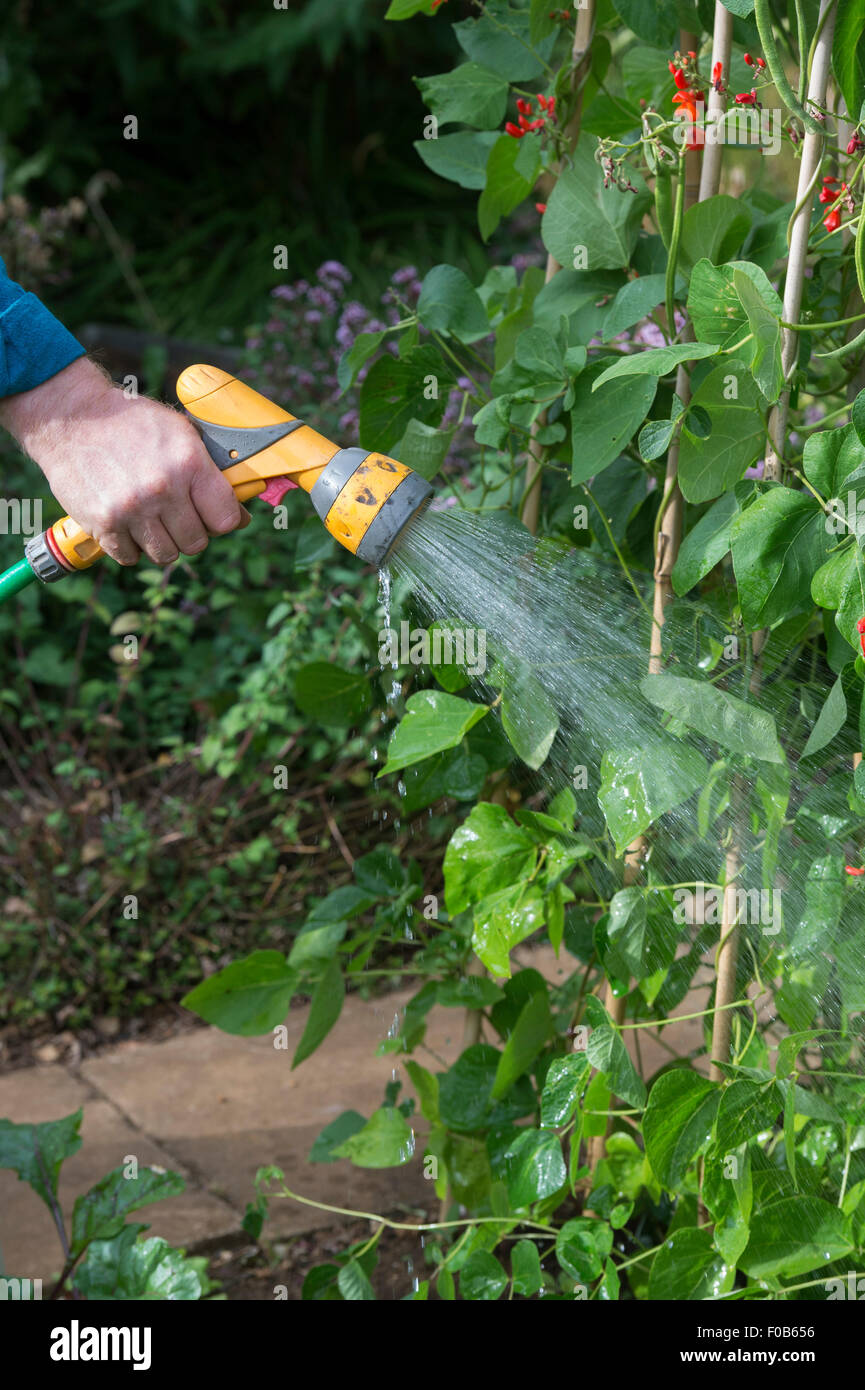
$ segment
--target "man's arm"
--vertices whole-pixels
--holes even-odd
[[[84,349],[37,299],[9,280],[0,261],[0,422],[42,470],[55,497],[69,514],[120,564],[135,564],[142,551],[157,564],[170,563],[181,552],[191,555],[205,548],[210,537],[247,525],[251,519],[206,451],[194,427],[184,416],[150,399],[127,397],[84,353]]]

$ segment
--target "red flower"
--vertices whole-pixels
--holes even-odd
[[[695,123],[701,119],[702,112],[698,109],[704,100],[702,92],[692,91],[676,92],[671,101],[680,106],[680,114],[684,113],[691,125],[691,129],[686,140],[686,149],[693,150],[701,148],[705,142],[705,131]]]
[[[521,98],[517,98],[516,104],[518,112],[527,115],[531,114],[533,107],[532,102]]]
[[[675,66],[671,60],[668,65],[669,69],[673,76],[676,87],[681,91],[688,91],[688,82],[682,69]]]
[[[537,202],[535,206],[538,213],[543,214],[547,211],[547,204],[542,202]]]
[[[853,155],[861,148],[865,147],[858,133],[854,133],[846,149],[846,153],[849,155]]]
[[[723,73],[723,64],[719,61],[713,66],[712,77],[713,84],[717,84],[721,80]]]
[[[743,56],[745,63],[750,66],[754,66],[754,60],[751,55],[746,51]]]
[[[512,122],[507,122],[504,128],[507,134],[515,138],[520,138],[524,135],[525,131]]]
[[[756,60],[757,65],[759,69],[766,69],[766,60],[759,56]]]
[[[865,875],[865,868],[849,866],[845,866],[845,872],[847,875],[856,877]]]
[[[436,11],[440,5],[447,2],[447,0],[432,0],[432,12]]]
[[[736,104],[751,106],[756,104],[756,91],[752,89],[751,93],[742,93],[735,95],[734,99]]]
[[[835,232],[840,225],[841,219],[840,209],[833,209],[824,220],[824,225],[830,234]],[[862,654],[865,655],[865,650]]]

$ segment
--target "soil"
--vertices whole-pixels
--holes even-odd
[[[360,1221],[307,1233],[275,1244],[273,1252],[275,1264],[269,1263],[262,1249],[246,1237],[240,1237],[233,1247],[225,1241],[200,1247],[193,1253],[210,1255],[208,1273],[219,1286],[213,1293],[224,1295],[228,1301],[273,1301],[277,1295],[290,1301],[301,1301],[304,1278],[314,1266],[332,1262],[352,1244],[369,1239],[372,1229],[370,1221]],[[433,1271],[424,1261],[419,1235],[411,1232],[385,1229],[377,1243],[378,1263],[370,1278],[378,1300],[399,1301],[412,1292],[416,1280],[428,1279]],[[435,1220],[433,1214],[417,1212],[417,1222]],[[393,1215],[404,1222],[406,1214],[402,1211]],[[432,1287],[428,1298],[435,1299],[435,1293]]]
[[[164,1041],[179,1034],[208,1026],[204,1021],[178,1004],[162,1003],[152,1006],[135,1017],[123,1020],[110,1016],[96,1019],[93,1024],[80,1027],[75,1030],[57,1030],[48,1023],[31,1027],[12,1024],[0,1029],[0,1074],[35,1065],[59,1062],[73,1066],[97,1056],[121,1042],[132,1039],[155,1042]]]

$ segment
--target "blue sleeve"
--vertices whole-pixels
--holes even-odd
[[[9,277],[0,258],[0,398],[33,389],[85,354],[85,349],[33,293],[26,292]]]

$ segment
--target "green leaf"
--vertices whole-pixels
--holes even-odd
[[[374,362],[362,385],[360,392],[359,429],[361,445],[368,449],[389,453],[403,436],[413,418],[427,425],[438,425],[441,421],[449,392],[455,380],[433,345],[423,345],[412,350],[403,358],[396,359],[387,352]]]
[[[643,1133],[647,1157],[654,1173],[667,1190],[673,1193],[682,1189],[689,1166],[709,1141],[721,1097],[721,1089],[695,1072],[685,1068],[677,1068],[657,1078],[652,1088],[643,1120]]]
[[[460,1292],[463,1299],[473,1301],[496,1301],[504,1291],[508,1283],[508,1278],[500,1262],[489,1251],[477,1250],[471,1253],[459,1272]]]
[[[752,278],[740,269],[734,269],[734,287],[747,314],[750,328],[754,336],[754,352],[751,362],[751,371],[762,394],[769,403],[776,401],[785,382],[781,357],[781,334],[780,315],[774,312],[764,299]]]
[[[740,200],[731,196],[718,194],[693,204],[684,214],[679,252],[680,264],[685,270],[693,267],[704,258],[717,265],[726,265],[741,246],[751,227],[751,214],[747,206]]]
[[[865,558],[857,545],[854,558],[840,593],[838,609],[835,620],[838,629],[847,641],[858,653],[860,649],[860,635],[857,629],[857,623],[865,614]]]
[[[483,240],[487,241],[503,218],[507,216],[531,194],[541,168],[539,141],[529,134],[518,140],[504,133],[490,151],[486,171],[486,181],[478,205],[478,225]]]
[[[414,80],[426,105],[437,117],[440,123],[456,122],[484,130],[497,128],[504,118],[508,94],[508,82],[498,74],[474,62],[467,62],[448,72]]]
[[[832,50],[832,66],[849,115],[854,122],[859,119],[862,94],[865,89],[865,0],[846,0],[845,4],[838,7]]]
[[[305,716],[326,727],[347,727],[361,723],[372,703],[369,679],[365,671],[348,671],[327,662],[312,662],[300,668],[295,677],[295,701]]]
[[[514,1293],[522,1297],[531,1298],[540,1291],[543,1281],[538,1250],[534,1240],[522,1239],[514,1245],[511,1252],[511,1264]]]
[[[505,1101],[497,1103],[492,1100],[491,1093],[501,1054],[498,1049],[489,1044],[475,1044],[465,1049],[447,1072],[439,1075],[439,1112],[442,1125],[458,1134],[475,1132],[494,1124],[504,1124],[534,1109],[534,1089],[528,1081],[516,1085]],[[452,1179],[454,1160],[467,1174],[466,1185],[474,1184],[482,1176],[481,1167],[486,1174],[486,1191],[488,1191],[489,1166],[485,1148],[481,1144],[480,1159],[476,1149],[471,1148],[447,1160]]]
[[[764,271],[751,262],[739,261],[715,267],[709,260],[700,259],[692,272],[687,306],[698,340],[713,343],[724,349],[731,349],[751,332],[748,310],[740,297],[737,284],[741,286],[743,276],[751,281],[764,308],[779,319],[783,313],[783,304]],[[749,363],[754,355],[754,345],[750,343],[742,345],[741,353]]]
[[[186,1189],[185,1179],[176,1173],[143,1166],[137,1177],[128,1176],[122,1166],[110,1173],[77,1199],[73,1211],[70,1253],[76,1257],[94,1240],[108,1241],[120,1234],[126,1222],[126,1215],[153,1202],[178,1195]]]
[[[331,1030],[341,1013],[345,992],[344,979],[339,961],[335,955],[329,961],[314,991],[304,1031],[293,1057],[292,1070],[313,1053]]]
[[[811,607],[811,578],[826,559],[834,538],[827,533],[824,513],[815,499],[808,494],[778,485],[773,487],[736,518],[731,531],[731,550],[744,621],[749,631],[770,625]]]
[[[329,923],[306,923],[296,938],[288,957],[288,964],[294,971],[307,970],[316,970],[333,956],[347,930],[347,922],[336,921]]]
[[[643,979],[644,973],[647,931],[647,902],[645,892],[639,887],[631,886],[618,891],[610,901],[609,915],[606,930],[609,943],[629,973],[639,979]]]
[[[386,336],[387,329],[377,331],[360,333],[355,339],[352,345],[340,358],[337,369],[337,378],[342,394],[353,385],[360,370],[379,347]]]
[[[561,1190],[568,1179],[559,1138],[552,1132],[531,1127],[522,1129],[514,1128],[512,1136],[500,1150],[493,1168],[494,1173],[502,1170],[506,1182],[511,1206],[517,1208],[528,1206]]]
[[[428,14],[433,14],[432,4],[434,0],[392,0],[384,17],[388,20],[399,21],[407,19],[421,12]]]
[[[440,264],[429,270],[422,283],[417,308],[418,319],[428,330],[454,337],[463,342],[471,343],[490,332],[487,314],[482,301],[464,272],[450,265]]]
[[[393,1106],[383,1106],[374,1112],[363,1128],[351,1135],[331,1150],[334,1158],[348,1158],[355,1166],[372,1169],[388,1168],[402,1165],[410,1161],[416,1148],[414,1136],[401,1112]]]
[[[803,468],[806,476],[818,492],[827,500],[835,498],[843,502],[845,513],[847,498],[841,496],[843,491],[852,490],[860,495],[865,488],[863,473],[865,466],[865,447],[855,427],[856,402],[854,405],[854,422],[843,427],[817,431],[809,436],[805,443],[803,453]],[[845,526],[838,535],[851,534]]]
[[[387,761],[379,776],[417,763],[430,756],[458,745],[473,726],[488,713],[488,706],[473,703],[442,691],[426,690],[415,693],[407,700],[405,714],[394,731],[389,744]]]
[[[588,365],[574,383],[574,403],[571,411],[572,429],[572,486],[584,482],[604,469],[618,457],[645,419],[652,405],[657,389],[657,379],[648,375],[635,382],[625,378],[609,382],[595,393],[593,389],[595,380],[604,371],[609,358]]]
[[[517,884],[487,896],[474,908],[472,946],[477,956],[491,973],[499,978],[511,976],[509,953],[517,945],[540,929],[544,920],[544,903],[539,888]]]
[[[601,765],[601,785],[598,798],[618,854],[622,854],[631,842],[661,816],[690,797],[705,781],[708,766],[701,754],[689,745],[663,734],[646,746],[612,749],[604,754]]]
[[[447,910],[452,917],[496,891],[511,886],[519,888],[534,868],[537,855],[536,847],[530,835],[513,821],[503,806],[482,802],[473,808],[470,815],[453,834],[446,850],[443,867]]]
[[[53,1214],[52,1199],[56,1198],[59,1173],[64,1160],[77,1152],[81,1145],[79,1131],[83,1111],[79,1110],[59,1120],[34,1124],[26,1123],[16,1124],[6,1119],[0,1119],[0,1167],[14,1170],[20,1180],[28,1183]]]
[[[581,1217],[566,1221],[556,1234],[556,1255],[562,1270],[572,1278],[583,1284],[589,1284],[602,1275],[605,1260],[611,1251],[613,1237],[611,1227],[604,1221]]]
[[[854,545],[848,545],[845,549],[837,550],[815,572],[811,582],[811,597],[818,606],[837,610],[851,570],[855,568],[857,549]]]
[[[568,1124],[576,1110],[581,1092],[588,1078],[590,1065],[585,1052],[575,1052],[563,1057],[554,1058],[548,1070],[541,1097],[541,1127],[554,1128]]]
[[[416,472],[429,481],[436,476],[446,459],[455,433],[455,427],[444,429],[426,424],[412,417],[408,422],[405,432],[394,448],[393,457],[405,462]]]
[[[619,1033],[610,1023],[603,1023],[598,1026],[593,1026],[589,1035],[586,1052],[589,1062],[602,1074],[612,1093],[618,1096],[630,1106],[641,1107],[646,1103],[646,1092],[644,1084],[636,1071]]]
[[[538,770],[546,760],[559,726],[558,714],[543,687],[526,666],[516,671],[509,671],[503,687],[500,712],[503,729],[518,756],[533,770]]]
[[[467,189],[480,191],[485,186],[487,161],[490,150],[499,137],[495,131],[469,132],[460,131],[446,134],[433,139],[422,139],[414,142],[414,147],[422,160],[432,172]]]
[[[716,1145],[722,1153],[737,1147],[743,1140],[771,1128],[783,1107],[783,1100],[778,1087],[774,1082],[767,1085],[750,1080],[742,1079],[731,1083],[723,1092],[717,1116],[716,1131]]]
[[[127,1225],[113,1240],[93,1241],[74,1276],[74,1287],[86,1300],[139,1301],[195,1301],[201,1298],[202,1288],[196,1262],[158,1237],[141,1240],[137,1237],[144,1228],[139,1225]]]
[[[594,381],[592,387],[593,392],[608,380],[634,375],[660,377],[669,374],[681,363],[716,356],[718,351],[714,345],[705,343],[687,343],[667,347],[651,348],[621,357],[603,371]]]
[[[407,1060],[404,1064],[410,1078],[418,1094],[422,1114],[432,1124],[438,1124],[440,1120],[438,1099],[439,1091],[438,1077],[429,1072],[414,1060]]]
[[[850,1253],[854,1246],[849,1220],[837,1207],[820,1198],[812,1196],[786,1197],[757,1210],[752,1218],[749,1244],[740,1260],[741,1268],[754,1279],[768,1279],[778,1277],[793,1278],[818,1270]]]
[[[801,755],[802,757],[811,756],[828,745],[845,724],[847,716],[847,704],[843,689],[842,678],[839,676],[834,683],[824,703]]]
[[[660,457],[668,451],[676,426],[676,420],[649,420],[641,430],[638,439],[638,448],[641,458],[646,462],[650,462]]]
[[[358,890],[366,896],[366,900],[377,897],[399,897],[406,887],[408,882],[406,871],[396,853],[388,847],[384,846],[355,859],[353,870]]]
[[[679,481],[686,500],[693,503],[709,501],[732,487],[761,455],[765,445],[765,426],[760,410],[762,399],[752,378],[738,360],[732,359],[712,369],[696,390],[691,400],[690,411],[705,410],[712,426],[708,437],[698,437],[688,425],[689,414],[682,426],[679,461]]]
[[[340,1268],[337,1278],[338,1287],[344,1299],[348,1301],[376,1301],[376,1297],[368,1277],[358,1260],[352,1259]]]
[[[602,336],[603,342],[609,342],[647,317],[658,306],[665,302],[665,275],[654,274],[627,281],[617,293],[604,318]]]
[[[298,978],[296,971],[290,968],[283,953],[273,950],[261,950],[233,963],[200,983],[182,1001],[183,1006],[196,1013],[206,1021],[231,1034],[243,1036],[255,1036],[269,1032],[285,1020],[290,1001],[297,988]]]
[[[436,1002],[444,1007],[484,1009],[505,999],[504,991],[485,975],[476,975],[472,974],[453,980],[440,982],[437,987]]]
[[[499,1099],[504,1095],[517,1078],[527,1071],[555,1031],[547,991],[539,991],[531,996],[523,1008],[501,1055],[492,1091],[493,1099]]]
[[[672,582],[676,593],[682,596],[697,585],[724,557],[730,549],[732,524],[742,508],[734,490],[721,495],[688,533],[682,542],[672,573]]]
[[[547,208],[542,220],[542,235],[545,247],[563,267],[589,270],[618,269],[628,265],[639,235],[642,218],[651,205],[651,197],[641,176],[631,171],[631,177],[638,191],[634,193],[603,187],[603,173],[594,156],[597,143],[592,137],[580,140],[572,156],[572,164],[561,173],[547,202]]]
[[[650,1300],[670,1302],[716,1300],[732,1288],[735,1271],[714,1248],[711,1229],[691,1227],[681,1227],[673,1232],[658,1252],[652,1265],[649,1279],[648,1296]]]
[[[312,1163],[330,1163],[338,1161],[334,1150],[346,1140],[360,1131],[366,1124],[365,1118],[353,1109],[343,1112],[320,1132],[313,1144],[307,1160]]]
[[[530,15],[528,9],[510,9],[505,0],[487,0],[482,15],[476,19],[468,19],[453,24],[453,31],[460,45],[468,57],[492,70],[510,82],[527,80],[538,76],[541,70],[541,63],[550,57],[556,34],[552,32],[532,45],[530,38]]]
[[[772,715],[706,682],[660,673],[644,677],[640,683],[640,689],[649,701],[700,733],[738,754],[783,764],[785,756],[778,740],[774,719]]]

